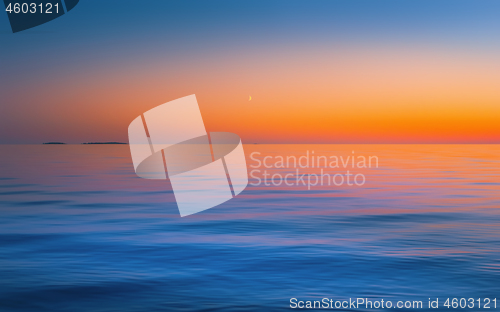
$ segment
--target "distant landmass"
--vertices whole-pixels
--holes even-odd
[[[103,144],[127,144],[129,143],[117,142],[89,142],[85,143],[81,143],[87,145]]]
[[[110,145],[114,144],[121,145],[125,145],[129,143],[117,142],[85,142],[87,143],[82,143],[80,144],[87,145]],[[42,144],[45,145],[63,145],[68,143],[60,142],[46,142]]]

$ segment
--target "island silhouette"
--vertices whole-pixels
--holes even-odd
[[[111,145],[115,144],[120,145],[125,145],[129,143],[117,142],[84,142],[86,143],[81,143],[79,144],[88,145]],[[46,145],[64,145],[68,143],[60,142],[46,142],[41,144]]]

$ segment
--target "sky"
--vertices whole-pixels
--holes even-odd
[[[342,1],[244,1],[82,0],[70,13],[30,30],[12,34],[6,13],[0,15],[0,144],[39,143],[53,141],[72,143],[99,141],[127,141],[127,127],[133,119],[153,107],[190,94],[196,94],[207,131],[231,131],[239,135],[244,143],[500,143],[500,2],[491,0],[477,1],[360,1],[356,0]]]

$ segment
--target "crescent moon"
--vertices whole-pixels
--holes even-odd
[[[249,97],[249,101],[251,101],[252,97],[250,95]]]

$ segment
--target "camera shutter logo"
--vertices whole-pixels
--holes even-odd
[[[186,216],[208,209],[225,202],[242,192],[248,184],[248,176],[245,157],[241,140],[237,134],[222,132],[213,132],[207,134],[195,95],[190,95],[158,106],[146,112],[132,121],[128,129],[129,141],[132,159],[136,174],[140,177],[148,179],[170,179],[173,191],[181,216]]]

